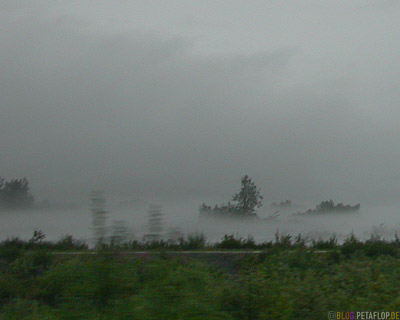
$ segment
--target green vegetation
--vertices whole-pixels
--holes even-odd
[[[184,250],[207,249],[229,249],[232,254],[180,254],[160,251],[156,254],[128,254],[125,250],[147,245],[130,243],[116,247],[103,243],[103,249],[94,253],[82,243],[68,236],[55,243],[45,241],[43,233],[37,231],[29,241],[11,239],[0,243],[0,319],[218,319],[325,319],[329,310],[396,310],[400,308],[400,271],[399,238],[388,242],[374,237],[362,243],[352,235],[340,246],[335,238],[307,242],[300,236],[293,238],[287,235],[276,235],[276,241],[258,244],[251,238],[245,239],[227,235],[219,243],[212,245],[206,243],[204,236],[196,235],[183,239],[175,243],[153,243],[153,248],[148,243],[146,249],[175,249]],[[259,254],[246,253],[234,254],[233,249],[263,249]],[[81,250],[84,254],[54,254],[58,250]]]
[[[256,209],[262,206],[263,195],[262,197],[260,190],[252,180],[246,175],[241,178],[241,190],[232,197],[232,201],[236,202],[236,204],[231,204],[229,201],[227,205],[222,204],[221,206],[215,205],[214,208],[204,203],[201,205],[199,210],[202,215],[209,215],[225,217],[256,217]]]

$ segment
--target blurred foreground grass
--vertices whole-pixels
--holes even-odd
[[[400,310],[400,260],[398,239],[389,242],[378,239],[361,242],[351,236],[340,246],[334,239],[315,241],[306,246],[304,241],[282,237],[262,248],[247,239],[238,239],[227,235],[220,243],[211,247],[222,249],[262,249],[260,254],[218,255],[172,255],[167,253],[134,255],[124,254],[124,247],[102,246],[95,255],[55,255],[54,250],[79,250],[83,252],[91,252],[83,243],[70,239],[58,247],[54,244],[37,241],[26,242],[16,239],[4,241],[0,244],[0,319],[200,319],[325,319],[329,310]],[[205,249],[207,244],[202,240],[203,246],[197,245],[197,249]]]

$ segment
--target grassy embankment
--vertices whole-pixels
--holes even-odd
[[[172,255],[165,253],[136,256],[122,253],[128,250],[194,250],[209,249],[203,237],[195,236],[169,246],[164,243],[143,244],[133,243],[120,246],[106,244],[93,255],[55,255],[54,251],[93,252],[83,243],[67,237],[55,243],[40,241],[23,241],[16,239],[4,241],[0,244],[0,319],[200,319],[325,319],[329,310],[400,310],[400,243],[398,239],[388,242],[377,239],[361,242],[351,236],[343,245],[338,245],[335,239],[311,242],[307,245],[301,238],[277,237],[275,242],[256,244],[250,239],[237,239],[229,235],[210,249],[261,249],[261,254],[215,255],[210,260],[203,256]]]

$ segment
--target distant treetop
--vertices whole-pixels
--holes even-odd
[[[29,189],[29,182],[26,178],[18,179],[14,179],[7,181],[0,177],[0,209],[11,209],[28,208],[33,207],[34,203],[34,197],[30,194]]]
[[[252,180],[246,175],[241,178],[241,188],[239,192],[234,195],[232,199],[237,204],[233,204],[229,201],[227,205],[222,204],[221,206],[215,205],[212,209],[212,207],[203,203],[200,208],[200,213],[202,214],[218,216],[231,217],[256,217],[256,209],[262,206],[263,195],[262,197],[260,190]]]

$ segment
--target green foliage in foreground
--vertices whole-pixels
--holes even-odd
[[[0,243],[0,319],[195,319],[319,319],[325,319],[329,310],[398,310],[400,306],[400,272],[399,241],[386,242],[375,238],[362,243],[352,236],[339,246],[334,238],[327,241],[316,241],[307,248],[300,237],[292,240],[287,237],[280,237],[260,254],[222,255],[194,255],[163,254],[131,255],[118,251],[100,251],[95,255],[57,255],[38,245],[28,248],[11,241]],[[237,239],[226,235],[218,248],[235,248],[239,246],[257,246],[251,239]]]

